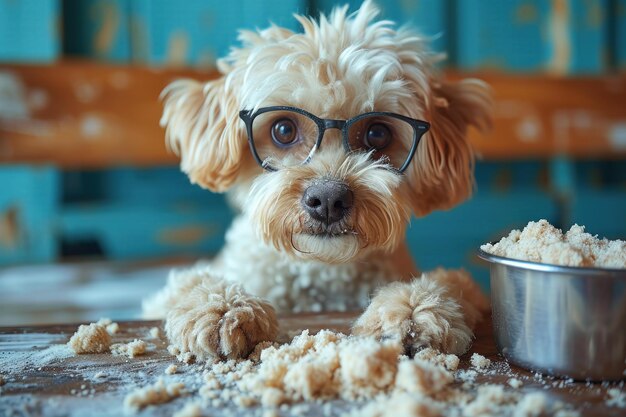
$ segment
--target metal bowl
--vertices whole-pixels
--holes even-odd
[[[626,378],[626,270],[570,267],[531,262],[496,256],[479,250],[478,256],[490,263],[491,298],[495,341],[499,351],[512,363],[536,371],[562,377],[569,377],[580,380],[618,380]]]

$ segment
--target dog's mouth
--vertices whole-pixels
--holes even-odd
[[[300,234],[322,238],[326,238],[328,239],[359,235],[355,229],[344,224],[336,223],[329,225],[319,222],[309,222],[301,228]]]
[[[344,229],[346,230],[342,230],[339,232],[321,232],[311,233],[307,232],[303,233],[312,236],[323,238],[339,238],[341,237],[357,235],[356,231],[349,229]]]

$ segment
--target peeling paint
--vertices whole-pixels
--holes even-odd
[[[496,117],[501,118],[519,118],[524,115],[529,115],[529,117],[537,117],[536,115],[537,113],[534,107],[530,103],[521,101],[509,100],[502,100],[498,101],[495,107]]]
[[[535,142],[539,140],[542,133],[542,129],[541,122],[537,116],[531,115],[523,118],[516,126],[516,132],[519,139],[524,142]]]
[[[49,103],[49,97],[48,93],[44,90],[39,89],[35,89],[30,91],[28,95],[28,102],[30,109],[35,110],[40,110],[45,108]]]
[[[609,127],[608,132],[608,136],[609,142],[613,149],[622,151],[626,149],[626,121],[622,121],[614,124]]]
[[[589,112],[582,110],[578,110],[573,113],[572,123],[576,128],[583,129],[589,129],[593,127],[593,118]]]
[[[11,249],[17,247],[19,240],[18,208],[14,206],[7,208],[4,212],[0,212],[0,247],[4,247],[6,249]]]
[[[26,135],[44,138],[53,136],[55,132],[55,124],[51,122],[39,120],[27,119],[7,119],[3,120],[0,116],[0,122],[1,130],[5,132],[10,132],[23,135]],[[3,151],[3,155],[7,153]]]
[[[184,66],[186,62],[189,51],[190,44],[189,35],[183,31],[178,31],[171,34],[168,40],[168,43],[166,55],[166,63],[171,66]]]
[[[570,16],[569,3],[565,0],[552,0],[552,4],[551,11],[549,29],[550,27],[550,38],[552,49],[552,55],[548,64],[548,72],[559,75],[568,73],[572,52],[571,54],[570,23],[571,18]]]
[[[0,71],[0,119],[30,119],[30,113],[28,103],[26,99],[26,90],[19,76],[11,72],[5,71]]]
[[[92,102],[99,96],[100,92],[99,88],[93,84],[86,82],[78,82],[73,85],[74,93],[78,101],[84,103],[88,103]]]
[[[196,244],[203,240],[215,235],[217,231],[216,227],[211,227],[204,225],[194,225],[190,226],[186,226],[178,228],[170,228],[159,231],[156,238],[157,242],[173,245],[191,245]]]
[[[105,124],[101,117],[93,114],[86,114],[81,120],[80,127],[82,135],[86,138],[92,138],[102,136],[104,129]]]
[[[564,152],[567,150],[569,141],[569,135],[570,119],[566,111],[558,111],[553,114],[552,120],[552,124],[556,150]]]
[[[105,57],[109,53],[113,46],[114,41],[120,25],[120,13],[118,9],[115,5],[102,2],[103,3],[96,3],[91,11],[93,14],[102,18],[101,25],[96,34],[93,40],[93,48],[99,56]]]
[[[125,89],[129,87],[131,83],[131,77],[127,72],[123,71],[116,71],[111,74],[109,78],[109,82],[111,86],[119,90]]]

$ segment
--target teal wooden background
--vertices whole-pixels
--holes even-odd
[[[296,30],[300,27],[292,17],[293,12],[315,15],[332,10],[335,5],[348,4],[353,11],[361,4],[361,0],[242,0],[231,2],[212,0],[32,0],[0,0],[0,61],[53,61],[66,54],[123,62],[135,62],[153,65],[212,66],[217,58],[226,54],[231,46],[237,43],[237,29],[266,28],[270,22]],[[560,2],[541,0],[389,0],[378,2],[382,10],[381,18],[415,26],[420,33],[432,39],[433,48],[448,55],[448,64],[461,69],[494,69],[518,72],[549,72],[561,74],[598,74],[610,69],[624,69],[626,65],[626,0],[564,0]]]
[[[43,62],[51,61],[57,58],[61,52],[60,41],[61,9],[59,0],[0,0],[0,61]]]
[[[174,167],[138,168],[130,167],[93,171],[64,171],[52,166],[0,166],[0,265],[52,262],[68,259],[151,259],[181,255],[199,257],[216,253],[223,243],[224,231],[233,215],[223,197],[196,188]],[[210,66],[235,43],[238,28],[265,28],[270,20],[298,31],[292,12],[316,14],[343,3],[330,0],[278,0],[226,2],[203,0],[0,0],[0,62],[51,62],[69,55],[120,63],[138,63],[150,65]],[[421,33],[432,38],[435,49],[448,53],[448,64],[461,70],[498,70],[511,72],[601,75],[626,69],[626,0],[568,0],[565,12],[553,9],[554,2],[535,0],[381,0],[382,18],[415,25]],[[542,217],[565,229],[575,222],[587,225],[589,231],[611,238],[626,238],[626,162],[555,160],[478,162],[477,167],[477,192],[472,199],[450,211],[440,212],[413,221],[407,235],[413,253],[425,270],[438,266],[469,268],[486,287],[487,270],[477,264],[475,253],[477,246]],[[360,1],[347,1],[353,11]],[[561,56],[563,44],[569,52]]]

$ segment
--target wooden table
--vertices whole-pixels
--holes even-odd
[[[105,354],[70,356],[64,345],[76,329],[76,325],[0,328],[0,372],[6,383],[0,387],[0,416],[103,416],[123,414],[122,405],[124,397],[132,386],[142,387],[165,373],[164,369],[177,360],[166,351],[167,343],[163,335],[155,339],[150,334],[151,327],[160,326],[160,322],[137,321],[120,323],[120,330],[113,338],[115,342],[142,339],[149,343],[149,353],[132,359]],[[606,405],[607,389],[616,387],[623,391],[624,383],[594,384],[567,381],[539,375],[511,366],[497,354],[493,341],[490,320],[485,320],[477,330],[477,338],[471,351],[462,357],[459,369],[468,369],[470,353],[477,352],[493,360],[488,372],[478,373],[476,384],[490,383],[504,384],[511,378],[518,378],[524,385],[519,389],[525,392],[541,390],[552,400],[559,400],[572,405],[584,416],[625,416],[626,409]],[[349,313],[304,314],[281,317],[281,341],[289,340],[289,336],[302,329],[309,329],[313,332],[325,328],[347,332],[355,314]],[[182,407],[185,399],[178,399],[172,402],[144,410],[140,415],[170,416]],[[208,409],[208,415],[250,415],[254,409],[237,409],[234,405],[232,409]],[[198,366],[179,363],[180,373],[172,377],[188,378],[192,375],[198,375]],[[290,410],[281,410],[281,415],[291,415]],[[307,415],[316,415],[315,409],[311,409]],[[96,377],[100,372],[106,377]],[[259,409],[253,415],[261,415]]]

